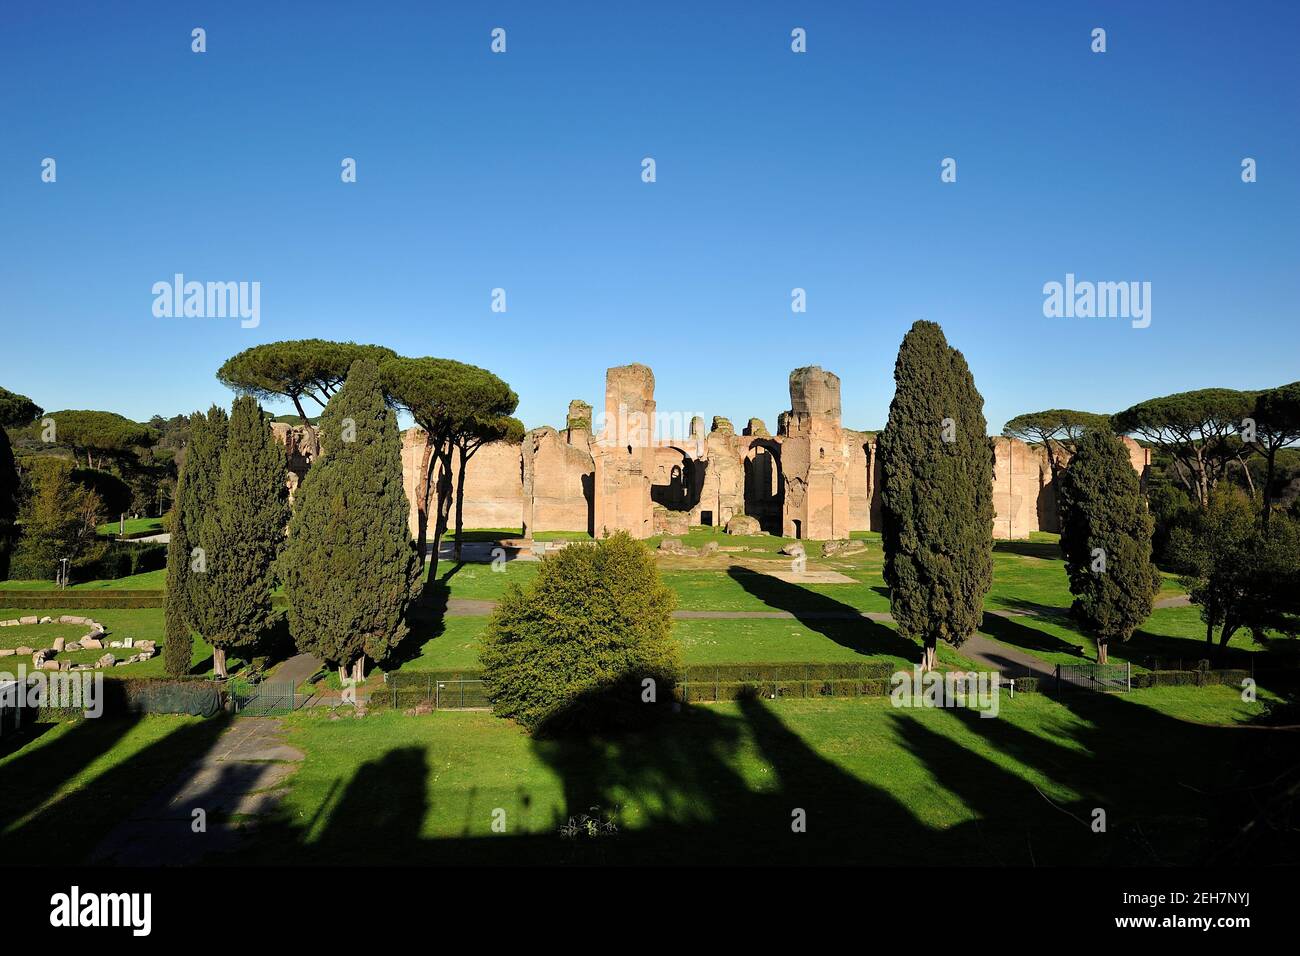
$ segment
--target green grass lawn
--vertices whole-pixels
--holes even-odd
[[[340,722],[302,711],[288,720],[291,743],[306,753],[281,812],[239,862],[429,863],[434,862],[792,862],[816,860],[884,864],[1188,864],[1202,860],[1236,830],[1222,822],[1241,808],[1218,797],[1227,782],[1267,771],[1285,732],[1207,727],[1185,721],[1212,715],[1229,724],[1259,715],[1260,705],[1245,705],[1227,688],[1160,688],[1114,697],[1086,694],[1068,705],[1037,694],[1002,700],[999,717],[988,721],[969,711],[896,709],[887,700],[744,702],[686,709],[661,730],[620,739],[532,740],[512,724],[482,713],[443,712],[416,718],[390,712]],[[592,808],[618,824],[618,835],[593,844],[565,842],[556,835],[560,823]],[[1107,834],[1093,834],[1088,824],[1098,806],[1110,814]],[[792,809],[807,813],[808,833],[791,835]],[[507,832],[494,834],[491,822],[504,811]]]
[[[137,518],[135,519],[128,519],[124,522],[113,521],[98,525],[96,530],[99,535],[106,536],[115,536],[121,533],[129,535],[144,533],[164,533],[163,518]]]
[[[68,590],[76,591],[115,590],[165,590],[166,569],[161,569],[119,578],[98,580],[71,585]],[[7,590],[56,590],[55,582],[46,580],[0,580],[0,592]]]
[[[83,863],[112,828],[172,780],[185,766],[209,750],[223,722],[178,716],[84,719],[41,725],[0,741],[0,777],[4,782],[4,799],[0,801],[0,841],[7,862],[51,865]]]
[[[682,649],[683,664],[701,664],[754,662],[775,663],[860,662],[909,666],[917,658],[916,646],[898,637],[892,625],[868,621],[812,621],[805,624],[796,620],[750,619],[742,620],[677,620],[672,630]],[[418,629],[412,632],[413,654],[399,665],[401,670],[477,669],[480,637],[488,619],[484,617],[450,617],[430,629],[437,635]],[[965,664],[959,653],[945,646],[940,649],[943,663]]]
[[[1258,717],[1264,708],[1223,687],[1148,689],[1125,695],[1003,696],[995,720],[968,710],[899,709],[887,699],[748,701],[686,708],[659,729],[621,738],[532,740],[515,725],[482,712],[440,712],[418,718],[384,711],[359,719],[330,720],[327,711],[306,710],[285,719],[291,744],[305,753],[282,805],[235,857],[208,861],[253,864],[536,862],[846,862],[884,864],[1194,864],[1224,847],[1263,866],[1285,845],[1274,838],[1228,847],[1294,740],[1293,732],[1233,727]],[[229,720],[158,716],[74,721],[41,726],[2,741],[0,776],[7,783],[0,807],[0,836],[9,862],[83,863],[119,822],[178,778],[184,768],[210,750]],[[617,824],[618,834],[596,843],[563,841],[556,831],[570,816],[593,811]],[[1088,824],[1096,807],[1110,815],[1106,834],[1093,833]],[[789,823],[795,808],[806,813],[808,832],[794,835]],[[491,830],[504,811],[505,833]]]

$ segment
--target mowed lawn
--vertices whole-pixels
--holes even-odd
[[[114,591],[119,590],[164,590],[166,586],[166,573],[164,568],[114,579],[103,579],[70,585],[69,590],[78,592],[104,590]],[[48,580],[0,580],[0,591],[52,591],[56,589],[55,582]]]
[[[1295,732],[1238,727],[1263,711],[1228,688],[1154,688],[1120,696],[1082,694],[1060,700],[1027,694],[1001,698],[995,719],[971,710],[899,709],[886,699],[751,701],[685,708],[658,729],[620,738],[534,740],[512,723],[482,712],[441,712],[417,717],[390,711],[333,721],[325,710],[306,710],[284,719],[289,742],[306,756],[288,781],[285,801],[235,854],[206,862],[251,864],[395,864],[501,862],[783,863],[825,861],[883,864],[1191,864],[1216,859],[1276,862],[1291,844],[1273,839],[1240,838],[1241,826],[1296,745]],[[9,862],[74,863],[86,860],[116,825],[214,747],[230,719],[159,716],[49,724],[0,748],[5,800],[0,803],[0,839]],[[596,841],[562,839],[559,827],[583,812],[614,822],[618,834]],[[1107,832],[1095,834],[1089,825],[1097,808],[1107,812]],[[792,832],[792,815],[801,812],[807,832]]]
[[[889,601],[881,570],[880,535],[871,532],[853,535],[867,545],[867,553],[827,559],[809,557],[808,570],[834,570],[852,583],[788,583],[763,571],[785,569],[773,559],[785,538],[735,538],[736,546],[763,552],[757,561],[749,551],[694,558],[665,558],[663,574],[682,611],[787,612],[794,617],[783,620],[723,619],[678,620],[674,627],[686,664],[765,662],[915,661],[917,646],[899,637],[892,622],[834,619],[858,613],[889,613]],[[1056,534],[1034,533],[1029,540],[995,543],[994,581],[984,607],[989,610],[1015,613],[1014,619],[988,613],[979,632],[984,636],[1031,653],[1050,663],[1075,663],[1096,658],[1095,642],[1067,616],[1072,599]],[[1158,608],[1130,642],[1109,649],[1113,662],[1131,662],[1137,669],[1190,667],[1205,655],[1202,624],[1196,607]],[[418,628],[411,638],[421,646],[402,666],[420,669],[474,668],[484,618],[447,618],[440,626]],[[516,561],[495,572],[487,565],[450,566],[439,571],[446,597],[498,601],[510,582],[526,588],[537,573],[538,563]],[[1260,649],[1247,634],[1237,634],[1231,644],[1233,666],[1250,666],[1240,655]],[[729,541],[714,529],[695,529],[684,540],[693,547],[709,541]],[[1182,594],[1174,576],[1165,573],[1160,599]],[[960,649],[940,648],[943,661],[962,665]],[[811,556],[820,554],[820,544],[806,541]]]

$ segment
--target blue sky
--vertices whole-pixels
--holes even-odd
[[[898,341],[916,318],[938,321],[972,366],[993,432],[1012,414],[1052,406],[1112,411],[1157,394],[1199,387],[1261,387],[1299,379],[1300,127],[1297,123],[1299,3],[1157,3],[318,3],[5,3],[0,16],[0,383],[48,408],[105,407],[139,419],[230,401],[212,373],[228,355],[260,342],[309,337],[351,339],[486,365],[515,386],[526,425],[561,424],[570,397],[600,403],[605,367],[639,360],[655,368],[659,411],[762,418],[774,428],[792,367],[818,363],[842,376],[845,425],[878,428],[886,418]],[[151,286],[180,272],[190,279],[260,281],[261,325],[249,330],[230,319],[154,317]],[[1097,281],[1150,281],[1153,322],[1143,330],[1122,319],[1044,318],[1042,285],[1069,274]],[[490,53],[490,30],[507,29],[507,54]],[[808,53],[790,52],[791,28],[807,29]],[[1258,160],[1258,183],[1241,183],[1242,157]],[[340,183],[342,158],[357,159],[358,183]],[[790,312],[791,288],[807,289],[807,313]],[[208,52],[191,53],[190,30],[207,29]],[[42,158],[57,159],[57,183],[40,182]],[[957,159],[957,183],[939,182],[944,157]],[[1090,31],[1107,29],[1107,53],[1090,52]],[[508,313],[489,311],[494,287],[506,289]],[[640,181],[644,156],[657,160],[657,183]]]

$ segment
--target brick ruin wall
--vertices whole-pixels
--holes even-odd
[[[816,366],[794,370],[790,377],[791,408],[780,415],[774,436],[759,419],[751,419],[739,435],[728,420],[716,417],[707,433],[697,417],[685,439],[655,439],[654,373],[643,365],[631,365],[608,370],[603,420],[595,433],[589,404],[572,402],[564,430],[544,426],[528,432],[521,444],[495,443],[484,446],[470,459],[465,478],[464,527],[519,530],[523,532],[580,531],[596,534],[622,529],[641,539],[656,534],[683,534],[693,525],[724,526],[735,515],[751,514],[768,533],[817,540],[845,538],[853,531],[882,529],[880,465],[874,434],[842,428],[839,377]],[[994,538],[1024,538],[1034,531],[1056,531],[1055,491],[1046,450],[1013,438],[993,438]],[[272,429],[288,450],[291,493],[320,449],[312,428],[275,424]],[[412,427],[403,434],[402,462],[413,536],[417,527],[416,493],[425,443],[423,431]],[[1145,479],[1151,453],[1126,437],[1134,470]]]

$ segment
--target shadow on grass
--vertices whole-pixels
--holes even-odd
[[[6,797],[0,809],[0,828],[3,832],[4,862],[49,865],[83,864],[109,833],[173,780],[191,763],[209,752],[229,721],[224,717],[184,721],[170,717],[101,718],[80,720],[58,739],[34,748],[4,766]],[[141,721],[177,720],[176,729],[117,763],[113,763],[84,785],[73,789],[70,782],[96,759],[111,754],[118,741]],[[188,808],[173,833],[163,828],[155,829],[159,855],[165,858],[177,833],[191,834]]]
[[[868,725],[911,758],[884,764],[878,781],[869,762],[852,772],[810,743],[827,721],[849,733],[866,702],[844,700],[819,707],[745,699],[728,708],[686,707],[649,729],[625,735],[586,734],[530,741],[531,754],[561,783],[562,802],[541,805],[505,772],[494,780],[456,784],[434,737],[400,741],[376,754],[359,754],[350,778],[336,782],[313,813],[279,809],[235,852],[206,862],[251,864],[773,864],[982,865],[1295,863],[1300,851],[1296,795],[1300,788],[1300,736],[1295,731],[1207,727],[1181,721],[1118,696],[1081,692],[996,720],[968,710],[877,710]],[[115,821],[129,818],[150,795],[174,793],[183,768],[211,749],[225,721],[188,722],[5,834],[6,862],[76,862],[100,844]],[[132,722],[86,721],[46,754],[20,756],[18,769],[41,774],[3,812],[27,814]],[[149,837],[161,862],[192,862],[187,812],[191,799]],[[583,812],[618,825],[611,836],[563,838],[560,828]],[[1091,830],[1097,808],[1107,811],[1106,833]],[[341,724],[334,745],[347,748],[350,739]],[[505,831],[490,832],[499,813]]]
[[[1043,630],[1025,624],[1016,619],[1003,616],[986,611],[983,616],[983,621],[979,631],[1003,643],[1037,654],[1045,653],[1064,654],[1082,658],[1086,653],[1083,649]]]
[[[1058,543],[1053,541],[1041,542],[1018,540],[1000,540],[994,542],[994,552],[999,553],[1007,553],[1036,558],[1058,561],[1064,558]]]
[[[798,708],[799,733],[781,715],[790,705],[743,698],[733,708],[688,707],[651,729],[627,735],[584,735],[531,741],[532,752],[561,782],[563,800],[542,806],[525,788],[486,784],[440,790],[426,745],[405,743],[362,763],[336,803],[319,811],[325,826],[314,839],[300,821],[286,816],[267,831],[250,862],[397,864],[609,864],[1142,865],[1296,862],[1300,847],[1296,834],[1297,736],[1296,732],[1207,727],[1180,721],[1120,697],[1080,692],[1042,709],[1034,725],[1019,719],[984,719],[972,710],[875,712],[880,724],[911,760],[885,765],[889,788],[871,778],[870,764],[852,773],[809,744],[827,714]],[[564,839],[560,829],[582,813],[617,826],[617,833]],[[831,704],[851,723],[861,700]],[[1097,808],[1107,811],[1106,833],[1091,830]],[[488,822],[499,811],[506,831],[488,836]]]
[[[824,636],[840,646],[863,655],[890,655],[910,660],[918,657],[919,649],[916,644],[901,637],[896,631],[863,615],[858,609],[833,598],[772,576],[733,565],[727,573],[748,592],[772,609],[788,612],[802,625]]]

